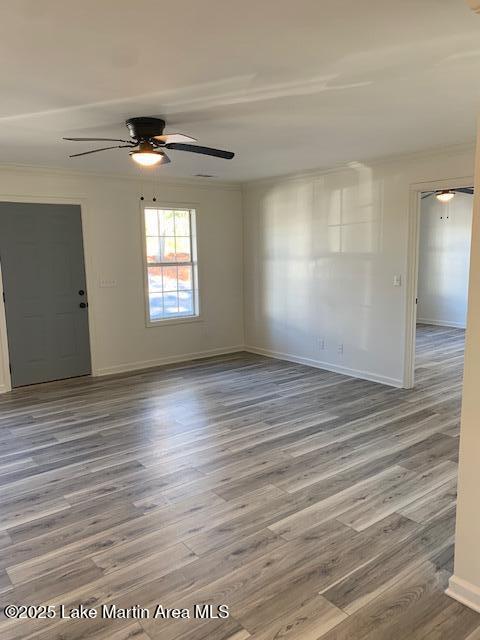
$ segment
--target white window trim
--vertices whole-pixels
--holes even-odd
[[[152,328],[171,325],[203,322],[201,297],[200,294],[200,285],[198,237],[198,227],[199,209],[196,203],[154,201],[142,201],[140,208],[140,220],[142,252],[142,261],[144,292],[144,301],[145,323],[147,328]],[[147,261],[146,244],[145,209],[170,209],[189,210],[194,212],[195,227],[194,232],[191,228],[191,238],[195,237],[195,245],[196,259],[192,261],[195,273],[194,278],[194,292],[198,314],[191,316],[181,316],[169,318],[164,318],[152,321],[150,317],[148,273],[148,266],[152,266]]]

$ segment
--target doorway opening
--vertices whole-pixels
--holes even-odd
[[[79,205],[17,202],[0,202],[0,261],[2,274],[10,372],[12,387],[16,387],[91,374],[90,342],[81,209]]]
[[[468,301],[468,289],[473,201],[473,187],[462,187],[421,192],[418,225],[418,239],[415,359],[415,381],[418,386],[427,381],[441,369],[446,393],[453,387],[461,385],[462,381],[466,321]]]

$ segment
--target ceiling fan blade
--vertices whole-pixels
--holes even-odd
[[[227,159],[232,159],[235,155],[233,152],[212,148],[201,146],[179,143],[168,143],[164,146],[169,149],[185,151]]]
[[[133,145],[116,145],[114,146],[106,147],[92,150],[80,153],[75,154],[68,156],[71,158],[90,154],[99,152],[105,150],[117,148],[124,148],[128,147],[129,148]]]
[[[153,139],[160,142],[169,143],[185,143],[194,142],[198,141],[194,138],[180,133],[172,133],[170,134],[164,134],[152,137]]]
[[[473,195],[474,191],[475,190],[471,187],[467,187],[463,188],[457,188],[453,189],[453,191],[461,193],[464,193]]]
[[[171,161],[167,154],[166,155],[163,151],[162,153],[163,159],[161,163],[162,164],[166,164],[171,163]]]
[[[125,142],[129,142],[131,141],[121,139],[99,138],[76,138],[64,137],[63,140],[70,141],[106,141]]]

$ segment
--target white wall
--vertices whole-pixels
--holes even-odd
[[[248,184],[244,190],[245,233],[245,329],[247,347],[259,352],[284,357],[400,386],[405,378],[404,364],[406,319],[406,288],[393,286],[394,275],[400,275],[404,286],[407,269],[407,243],[412,184],[473,175],[473,148],[453,148],[441,152],[394,159],[369,165],[352,162],[349,167],[330,172]],[[343,344],[343,354],[339,353],[339,344]]]
[[[102,374],[149,366],[199,353],[212,353],[231,350],[243,346],[242,235],[241,191],[238,186],[197,184],[194,180],[188,182],[142,183],[129,179],[62,172],[0,168],[0,200],[23,198],[28,201],[67,200],[82,202],[83,208],[89,311],[93,332],[91,336],[93,352],[92,364],[96,373]],[[202,321],[166,326],[146,327],[145,316],[139,197],[144,188],[148,199],[156,192],[158,202],[196,203],[198,207],[197,217]],[[3,309],[0,322],[2,361],[7,363]],[[4,366],[0,368],[0,390],[8,389],[8,371]],[[113,288],[99,288],[99,279],[115,279],[118,285]]]
[[[479,383],[480,377],[480,127],[477,148],[474,207],[472,232],[470,274],[465,357],[464,381],[462,401],[462,412],[460,436],[459,470],[454,575],[450,580],[448,594],[465,604],[480,612],[480,517],[479,500],[480,474],[480,431],[479,427],[480,405]]]
[[[393,287],[393,275],[400,275],[404,285],[407,268],[407,231],[411,184],[473,175],[473,148],[459,147],[434,154],[424,154],[368,165],[353,163],[347,168],[296,178],[286,178],[247,184],[243,190],[244,252],[242,257],[242,194],[237,186],[191,182],[165,182],[156,189],[159,201],[197,203],[199,212],[199,245],[203,322],[146,328],[145,323],[139,201],[142,186],[134,180],[56,171],[0,168],[0,199],[78,201],[84,203],[86,256],[95,373],[101,374],[153,365],[194,354],[239,349],[245,342],[249,348],[401,386],[404,376],[406,294],[404,286]],[[1,328],[5,318],[0,314],[1,359],[0,390],[7,388],[8,378],[5,335]],[[99,279],[116,279],[117,288],[99,288]],[[338,345],[343,343],[344,353],[338,353]],[[152,186],[142,185],[153,194]]]
[[[468,291],[468,275],[470,256],[473,196],[469,194],[457,193],[453,199],[447,203],[440,202],[433,195],[422,200],[420,216],[420,227],[417,318],[419,322],[465,328],[466,322]]]

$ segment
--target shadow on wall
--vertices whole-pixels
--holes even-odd
[[[379,258],[383,250],[383,182],[374,178],[372,169],[360,163],[352,163],[346,171],[309,179],[293,180],[267,189],[260,203],[257,241],[260,260],[257,264],[257,312],[264,331],[263,339],[274,351],[279,344],[282,351],[311,354],[313,349],[319,360],[337,359],[346,335],[357,350],[368,350],[372,336],[376,280],[384,277]]]

